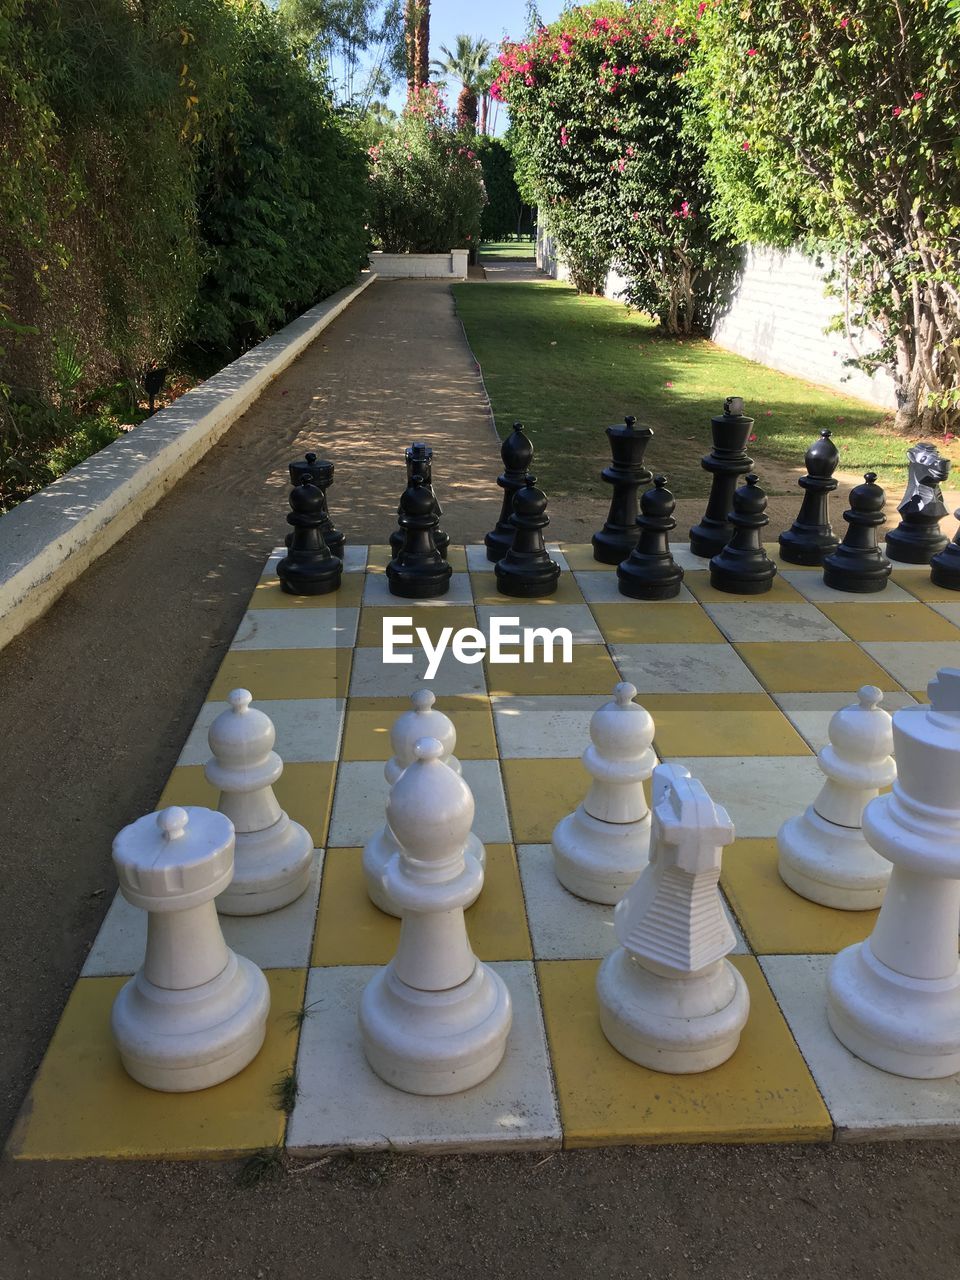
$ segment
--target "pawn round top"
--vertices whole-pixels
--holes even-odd
[[[671,516],[677,505],[673,495],[666,486],[667,478],[661,474],[654,478],[654,486],[648,489],[641,495],[640,506],[642,514],[646,516],[662,518]]]
[[[450,718],[438,709],[434,709],[435,696],[431,690],[422,687],[409,697],[413,708],[401,714],[391,727],[390,738],[394,760],[389,763],[394,766],[395,778],[387,777],[391,782],[416,759],[416,746],[419,741],[429,738],[440,742],[444,763],[448,760],[456,747],[456,730]]]
[[[502,442],[501,451],[501,457],[505,467],[508,471],[527,472],[533,459],[534,452],[532,443],[525,433],[522,422],[515,422],[510,435]]]
[[[132,904],[148,910],[178,910],[207,901],[225,888],[232,878],[235,836],[232,822],[224,814],[196,806],[172,806],[160,812],[148,814],[123,828],[114,839],[112,853],[122,892]]]
[[[416,517],[424,517],[433,513],[434,499],[430,489],[422,475],[413,475],[411,482],[405,490],[401,498],[401,510],[404,515]]]
[[[734,509],[740,514],[757,515],[763,513],[767,504],[766,492],[759,486],[759,476],[751,472],[745,478],[745,484],[737,489],[734,498]]]
[[[637,688],[629,682],[620,682],[614,687],[613,700],[602,705],[591,717],[589,728],[590,737],[598,755],[604,758],[617,760],[633,758],[643,755],[650,748],[654,734],[654,721],[645,708],[633,701],[637,694]]]
[[[819,478],[830,478],[839,462],[839,453],[831,438],[831,431],[825,428],[820,431],[819,439],[808,448],[805,455],[805,465],[808,474]]]
[[[444,764],[444,746],[437,738],[423,737],[414,744],[414,759],[390,790],[386,812],[387,822],[407,854],[417,862],[440,863],[453,861],[461,854],[469,836],[474,817],[475,807],[472,793],[459,774]]]
[[[208,732],[208,742],[213,755],[220,764],[230,767],[242,767],[258,764],[267,758],[273,749],[276,735],[273,723],[266,714],[251,706],[252,694],[247,689],[238,688],[228,694],[229,709],[222,712],[215,718]]]
[[[547,500],[545,493],[537,487],[535,477],[528,472],[525,477],[524,487],[518,490],[514,497],[513,509],[515,514],[524,517],[539,517],[546,511]]]
[[[291,508],[296,514],[309,515],[317,513],[323,510],[325,500],[323,491],[309,480],[305,480],[291,490],[289,497],[289,501]]]
[[[880,706],[884,694],[876,686],[866,685],[859,689],[856,702],[840,709],[832,716],[828,726],[828,738],[839,756],[849,760],[866,763],[873,761],[881,763],[893,753],[893,737],[892,716]]]
[[[884,490],[876,483],[877,477],[876,473],[869,472],[864,475],[864,483],[853,488],[850,493],[849,500],[850,508],[857,511],[866,512],[881,512],[884,506],[885,498]]]

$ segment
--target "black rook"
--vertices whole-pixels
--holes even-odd
[[[432,449],[424,443],[413,443],[405,449],[405,459],[408,487],[416,476],[420,476],[432,495],[435,513],[439,519],[443,513],[432,486]],[[438,525],[434,533],[434,541],[441,554],[445,559],[449,543],[449,536]],[[392,533],[389,540],[392,553],[395,557],[402,546],[403,532],[398,529]]]
[[[326,460],[320,460],[315,453],[310,452],[305,455],[304,459],[290,463],[288,467],[291,484],[295,487],[307,481],[320,489],[323,497],[321,532],[328,548],[332,554],[342,559],[345,540],[344,534],[336,530],[329,515],[326,490],[332,485],[334,477],[334,463]],[[292,534],[287,534],[286,545],[290,546]]]
[[[402,495],[399,510],[399,521],[403,536],[403,545],[387,566],[386,573],[390,592],[394,595],[407,598],[426,599],[443,595],[448,591],[452,571],[435,544],[435,532],[438,522],[435,500],[429,487],[421,475],[415,475]]]

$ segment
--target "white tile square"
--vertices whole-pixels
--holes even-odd
[[[815,797],[823,783],[823,777],[815,757],[786,757],[754,756],[750,757],[701,757],[672,759],[671,763],[683,765],[703,784],[713,801],[726,809],[734,825],[738,838],[773,838],[787,818],[803,812]]]
[[[818,751],[828,743],[828,726],[833,714],[840,709],[857,703],[856,691],[843,692],[812,693],[794,692],[770,694],[774,700],[803,738],[814,751]],[[907,693],[884,692],[881,706],[891,714],[905,706],[914,705],[916,700]]]
[[[693,571],[709,571],[710,558],[696,555],[690,550],[689,546],[682,543],[671,542],[670,547],[671,553],[676,564],[686,572]]]
[[[528,962],[500,962],[491,966],[508,985],[513,1005],[513,1021],[503,1062],[486,1081],[462,1093],[441,1097],[421,1097],[392,1088],[377,1077],[365,1061],[358,1022],[358,1009],[363,989],[378,970],[371,966],[310,969],[305,999],[308,1012],[301,1034],[297,1066],[299,1094],[287,1131],[287,1149],[301,1155],[333,1148],[450,1151],[559,1147],[561,1131],[533,965]]]
[[[337,775],[335,795],[327,843],[329,847],[357,847],[365,845],[367,841],[383,824],[389,788],[384,777],[383,763],[378,761],[345,761],[340,764]],[[483,843],[509,843],[511,836],[498,760],[465,760],[461,763],[464,778],[474,795],[476,812],[473,829]]]
[[[594,711],[610,700],[609,695],[571,696],[500,696],[491,699],[496,734],[501,758],[578,758],[590,743],[589,723]],[[585,786],[589,784],[589,776],[584,773]]]
[[[960,633],[958,639],[954,642],[860,642],[863,649],[908,690],[925,690],[929,682],[942,667],[960,667]]]
[[[335,606],[327,609],[250,609],[243,617],[230,647],[236,650],[267,650],[351,647],[356,643],[359,614],[359,608]]]
[[[263,968],[295,968],[308,966],[312,947],[323,862],[322,851],[316,850],[311,879],[307,889],[296,901],[279,910],[259,916],[219,916],[221,926],[227,946]],[[133,906],[117,892],[81,971],[82,977],[92,977],[134,974],[142,964],[146,945],[147,913]]]
[[[960,628],[960,596],[958,596],[958,603],[929,603],[929,607],[942,616],[954,625]]]
[[[440,607],[446,604],[473,604],[473,598],[469,575],[464,572],[454,572],[451,577],[449,589],[445,595],[430,599],[410,599],[392,594],[389,589],[389,584],[385,573],[367,573],[365,578],[362,603],[369,606],[386,606],[407,605],[419,607],[432,606]]]
[[[571,632],[573,644],[604,644],[604,639],[587,604],[555,604],[546,615],[542,604],[525,605],[518,603],[514,605],[478,605],[476,610],[481,630],[489,636],[491,617],[519,619],[518,625],[511,627],[511,632],[528,628],[545,628],[553,631],[559,628],[566,628]],[[541,653],[541,642],[537,641],[536,653]],[[555,651],[559,653],[559,645],[555,645]]]
[[[395,654],[411,657],[408,663],[384,663],[381,647],[361,647],[354,650],[349,692],[352,697],[407,697],[423,684],[438,696],[486,693],[483,662],[467,664],[459,662],[448,647],[442,657],[435,675],[430,681],[425,680],[429,657],[416,641],[414,647],[396,647]]]
[[[826,1013],[826,979],[833,957],[820,955],[760,956],[762,969],[831,1114],[839,1140],[957,1137],[960,1133],[960,1074],[940,1080],[914,1080],[886,1073],[858,1059],[839,1042],[831,1030]]]
[[[297,763],[337,760],[343,725],[345,699],[306,699],[256,700],[251,704],[272,719],[276,732],[275,749],[285,763]],[[229,707],[227,701],[212,701],[203,704],[177,763],[181,766],[204,764],[212,757],[206,735],[214,719]]]
[[[833,641],[844,641],[849,638],[812,604],[768,603],[737,603],[723,604],[707,603],[702,606],[730,642]]]
[[[616,572],[591,571],[575,571],[574,576],[586,602],[593,604],[604,604],[611,603],[640,606],[648,602],[637,600],[620,593]],[[685,586],[681,586],[679,593],[670,599],[656,603],[670,604],[695,603],[694,597]]]
[[[822,578],[822,571],[815,573],[800,569],[783,570],[782,575],[800,594],[813,603],[880,603],[915,602],[915,598],[895,583],[888,580],[886,587],[881,591],[870,593],[856,593],[840,591],[826,586]]]
[[[610,645],[610,651],[623,679],[637,685],[641,700],[644,693],[700,692],[707,693],[734,692],[762,692],[762,686],[736,651],[723,644],[636,644]]]

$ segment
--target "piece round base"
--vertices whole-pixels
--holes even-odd
[[[839,544],[839,538],[819,535],[806,536],[798,535],[791,536],[787,531],[780,535],[778,542],[781,559],[789,563],[810,567],[821,565],[826,555],[832,554]]]
[[[283,591],[289,594],[304,596],[331,594],[340,588],[342,575],[342,561],[333,558],[328,566],[325,562],[324,567],[299,566],[285,558],[278,563],[277,574]]]
[[[710,1070],[728,1060],[737,1048],[750,1008],[749,993],[742,975],[726,960],[719,961],[702,974],[684,977],[662,977],[649,972],[621,946],[606,957],[598,970],[597,983],[601,1027],[606,1038],[620,1054],[642,1066],[668,1074],[691,1074]]]
[[[697,526],[690,530],[689,539],[689,547],[692,554],[701,558],[710,559],[721,552],[729,541],[733,531],[732,526],[723,525],[715,529]]]
[[[595,903],[610,905],[617,903],[631,887],[648,863],[651,819],[649,813],[640,822],[619,824],[604,822],[587,814],[581,805],[557,824],[552,835],[552,849],[555,873],[562,886],[576,896]]]
[[[852,570],[831,563],[825,558],[823,565],[823,584],[833,589],[854,594],[867,594],[879,592],[885,589],[893,567],[889,563],[876,565],[866,570]]]
[[[506,986],[497,973],[478,961],[470,977],[453,990],[421,992],[399,981],[392,962],[373,977],[361,996],[359,1022],[365,1055],[373,1071],[388,1084],[405,1092],[427,1096],[439,1096],[462,1092],[486,1080],[501,1063],[512,1021],[512,1002]]]
[[[899,974],[874,957],[869,939],[840,951],[832,963],[827,978],[827,1012],[829,1024],[840,1042],[861,1060],[892,1074],[915,1079],[939,1079],[960,1072],[960,969],[945,979],[918,979]]]
[[[408,599],[431,599],[445,595],[449,590],[452,569],[446,563],[440,568],[432,568],[428,574],[402,567],[398,568],[392,561],[386,568],[386,576],[390,593],[395,596]]]
[[[743,576],[736,571],[710,565],[710,585],[715,589],[729,594],[740,595],[756,595],[765,593],[771,590],[776,573],[776,568],[771,561],[770,568],[771,572],[748,576]]]
[[[960,551],[951,557],[953,564],[937,563],[935,559],[931,564],[930,580],[932,584],[945,589],[960,592]],[[941,561],[946,560],[949,553],[943,553]]]
[[[285,816],[279,822],[263,832],[237,834],[233,879],[229,886],[216,900],[217,910],[222,915],[248,916],[265,914],[289,905],[303,894],[309,885],[313,861],[313,840],[305,829]]]
[[[264,1041],[270,1004],[270,990],[262,971],[250,961],[229,951],[228,963],[219,976],[201,986],[183,991],[157,987],[139,973],[120,990],[113,1005],[111,1025],[124,1067],[132,1078],[150,1089],[166,1092],[190,1092],[211,1087],[236,1075],[257,1055]]]
[[[619,593],[630,598],[654,601],[674,598],[680,593],[684,571],[675,565],[665,570],[652,570],[649,577],[619,564],[617,572],[618,586]]]
[[[619,565],[633,552],[639,541],[639,531],[633,534],[617,534],[602,530],[592,536],[593,559],[599,563],[611,565]]]
[[[552,568],[545,570],[538,570],[533,577],[519,576],[523,571],[511,570],[502,559],[497,562],[495,573],[498,592],[503,595],[518,598],[538,598],[553,594],[557,588],[561,571],[559,565],[551,561]]]
[[[484,536],[487,560],[494,563],[503,558],[512,545],[512,534],[502,533],[495,529]]]
[[[845,828],[824,820],[810,806],[804,814],[787,820],[777,834],[779,874],[784,883],[801,897],[824,906],[851,911],[875,909],[881,905],[892,870],[892,864],[872,849],[860,829]]]
[[[384,913],[399,918],[402,914],[384,885],[384,873],[393,856],[400,852],[400,845],[387,823],[374,835],[364,848],[362,856],[362,867],[368,895],[375,906]],[[484,870],[486,862],[485,847],[475,833],[471,832],[464,849],[465,854],[472,856]]]
[[[933,532],[932,536],[912,535],[893,530],[885,538],[884,551],[887,558],[898,563],[917,564],[929,564],[933,556],[942,552],[949,544],[949,540],[937,531]]]

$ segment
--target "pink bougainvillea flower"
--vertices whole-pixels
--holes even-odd
[[[635,220],[639,220],[640,215],[638,211],[634,211],[632,214],[632,220],[637,221]]]
[[[751,143],[745,140],[741,145],[741,149],[744,151],[748,151],[751,147]]]
[[[756,48],[751,48],[747,50],[747,57],[753,57],[757,55],[758,51]]]
[[[708,7],[706,1],[707,0],[703,0],[698,6],[696,13],[698,18],[701,17]]]
[[[903,108],[898,106],[893,109],[892,113],[894,117],[898,117],[902,114]]]
[[[663,384],[665,388],[672,388],[675,384],[671,381],[667,381]]]
[[[954,434],[950,433],[945,433],[943,437],[945,441],[951,441],[956,438]]]
[[[925,99],[925,94],[919,91],[915,91],[912,96],[912,101],[919,101]]]
[[[569,143],[569,136],[566,127],[562,125],[560,132],[560,142],[562,146],[567,146]]]
[[[849,24],[849,18],[845,17],[840,20],[839,25],[840,29],[845,29]]]

